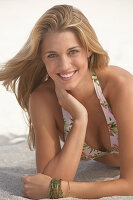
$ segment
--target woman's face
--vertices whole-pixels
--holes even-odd
[[[46,67],[48,73],[55,83],[57,82],[66,90],[71,90],[75,88],[77,84],[80,84],[82,80],[86,77],[87,77],[88,71],[88,59],[91,55],[91,53],[89,50],[88,55],[86,51],[82,46],[76,35],[71,31],[65,31],[63,32],[48,33],[45,37],[42,44],[42,59]]]

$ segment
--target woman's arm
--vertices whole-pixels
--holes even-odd
[[[94,198],[98,198],[108,196],[129,196],[129,195],[133,196],[133,127],[132,123],[133,115],[133,81],[132,77],[125,80],[121,79],[115,83],[112,87],[108,89],[111,93],[110,92],[109,100],[112,110],[117,122],[119,135],[119,142],[120,164],[120,178],[116,180],[105,181],[89,182],[76,182],[70,181],[70,196],[78,198],[87,198],[89,199]],[[51,178],[42,174],[38,174],[34,176],[28,176],[27,178],[23,178],[23,182],[25,183],[25,187],[24,191],[29,192],[32,198],[35,195],[39,196],[42,190],[44,196],[44,188],[45,190],[45,199],[48,194],[48,189],[50,182]],[[62,186],[64,197],[67,197],[68,191],[68,182],[64,180],[62,182]],[[40,183],[40,175],[43,181]],[[37,179],[40,184],[41,185],[37,184]],[[34,188],[38,188],[37,192]],[[28,189],[28,184],[30,186]]]
[[[54,98],[50,96],[49,92],[45,91],[46,92],[42,94],[35,93],[31,96],[30,101],[30,109],[31,117],[34,128],[36,139],[36,150],[37,172],[42,173],[52,177],[56,177],[65,180],[73,180],[74,177],[77,170],[81,155],[83,145],[85,138],[88,119],[87,111],[85,109],[74,97],[70,95],[63,91],[63,98],[61,96],[61,91],[60,94],[60,99],[61,97],[60,103],[65,101],[64,107],[68,106],[68,109],[72,109],[69,111],[72,112],[74,120],[73,125],[68,135],[64,145],[62,149],[60,147],[59,140],[59,136],[57,132],[57,129],[55,121],[55,110],[53,104],[55,107],[55,99],[51,101]]]
[[[54,177],[60,178],[64,180],[73,180],[74,177],[76,173],[79,163],[81,155],[84,142],[86,133],[87,119],[88,118],[82,117],[84,118],[80,117],[82,118],[78,120],[75,120],[71,129],[69,133],[62,149],[48,164],[45,168],[43,172],[45,174],[49,176]]]
[[[70,194],[71,197],[82,198],[98,198],[108,196],[132,196],[133,194],[133,78],[132,76],[128,76],[125,80],[124,78],[117,79],[115,83],[111,82],[115,85],[111,85],[109,89],[110,93],[109,97],[109,101],[114,115],[117,122],[119,135],[119,144],[120,164],[120,178],[116,180],[105,181],[89,182],[70,182],[71,193]],[[63,188],[64,196],[67,195],[68,191],[68,184],[65,180],[62,183]]]
[[[107,181],[87,182],[76,182],[70,181],[70,195],[69,192],[68,181],[62,181],[61,183],[63,195],[63,197],[71,197],[83,199],[92,199],[111,196],[132,196],[133,194],[132,184],[133,182],[129,182],[124,179],[119,179],[115,180]],[[37,174],[35,175],[31,175],[22,177],[22,181],[24,184],[24,188],[22,191],[25,196],[29,198],[36,199],[41,199],[48,198],[49,186],[52,178],[46,175],[41,174]]]
[[[92,199],[111,196],[131,196],[133,195],[133,191],[132,187],[133,185],[133,180],[131,183],[129,182],[125,179],[118,179],[116,180],[105,181],[89,182],[70,182],[70,197],[79,198]],[[62,181],[62,187],[63,195],[64,197],[68,197],[68,190],[69,192],[68,186],[68,182],[66,181]]]

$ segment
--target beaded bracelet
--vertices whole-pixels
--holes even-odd
[[[69,189],[68,198],[70,194],[70,184],[68,180],[68,187]]]
[[[48,198],[52,199],[51,198],[57,199],[58,198],[63,198],[63,193],[61,187],[61,181],[62,179],[53,178],[50,183],[49,190]],[[58,192],[57,189],[57,185],[58,187]]]
[[[63,198],[63,194],[61,186],[61,183],[62,179],[54,178],[52,178],[50,183],[49,188],[48,198],[51,199]],[[70,194],[70,184],[68,180],[68,186],[69,190],[68,197]],[[58,187],[58,192],[57,189],[57,185]]]

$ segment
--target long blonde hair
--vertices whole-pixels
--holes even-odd
[[[91,69],[101,69],[108,66],[109,57],[106,51],[102,47],[98,41],[96,34],[92,27],[89,23],[87,19],[80,10],[70,5],[56,5],[50,9],[45,12],[40,18],[35,25],[27,41],[20,51],[10,60],[3,66],[0,72],[0,81],[3,81],[3,86],[5,86],[7,90],[11,89],[14,93],[16,97],[19,104],[25,112],[28,120],[29,129],[29,133],[28,140],[30,149],[35,148],[35,136],[33,127],[28,107],[30,94],[38,87],[41,83],[46,81],[48,75],[44,64],[41,57],[41,45],[46,33],[51,32],[57,32],[68,30],[73,31],[78,37],[81,43],[87,51],[90,50],[93,52],[92,55],[88,61],[88,67]]]

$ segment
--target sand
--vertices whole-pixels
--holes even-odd
[[[20,141],[12,143],[12,139],[10,136],[10,139],[6,137],[2,136],[0,136],[1,145],[0,146],[0,199],[3,200],[26,200],[21,192],[23,185],[21,181],[21,177],[25,174],[32,174],[36,173],[35,157],[35,153],[34,151],[30,151],[28,147],[26,137],[22,136],[24,140],[20,142]],[[115,167],[109,167],[103,164],[99,163],[95,161],[80,161],[74,180],[75,181],[87,182],[91,181],[110,180],[119,178],[120,171],[119,168]],[[133,197],[119,197],[113,196],[115,197],[105,197],[100,199],[111,199],[111,200],[115,199],[119,200],[120,199],[125,200],[129,199],[133,199]],[[75,198],[70,197],[68,198],[62,198],[65,199],[77,199]],[[16,134],[16,138],[19,137]],[[63,143],[60,144],[63,145]]]

